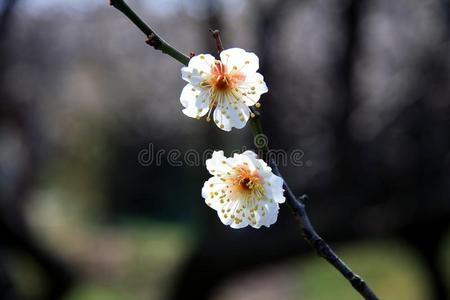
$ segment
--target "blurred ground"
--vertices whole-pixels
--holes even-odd
[[[192,233],[186,226],[143,220],[128,220],[119,225],[110,226],[102,224],[80,212],[90,207],[77,207],[76,203],[63,203],[59,198],[65,192],[45,189],[28,209],[36,234],[41,237],[83,275],[82,280],[64,300],[128,300],[161,299],[170,289],[170,280],[180,263],[189,252],[194,238]],[[319,257],[311,254],[299,259],[294,259],[266,268],[251,271],[232,280],[218,290],[215,300],[233,299],[238,300],[266,300],[279,299],[328,300],[337,299],[356,300],[360,298],[341,276]],[[401,242],[394,240],[371,240],[335,246],[342,258],[369,282],[382,299],[392,299],[395,290],[395,300],[420,300],[427,299],[429,289],[425,267],[417,263],[417,254]],[[15,275],[23,290],[33,293],[38,286],[34,277],[23,277],[30,272],[20,272]],[[442,253],[442,258],[447,274],[450,274],[450,235],[448,235]]]

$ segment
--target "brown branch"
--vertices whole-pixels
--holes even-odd
[[[224,49],[221,38],[220,31],[216,29],[216,30],[209,29],[209,30],[212,34],[213,38],[214,38],[216,43],[216,47],[218,51],[218,54],[220,54]]]

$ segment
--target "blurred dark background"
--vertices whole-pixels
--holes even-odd
[[[153,299],[361,299],[338,273],[308,249],[286,205],[282,206],[278,222],[268,229],[227,229],[204,203],[199,192],[208,175],[203,165],[191,166],[180,158],[181,167],[168,162],[167,153],[172,149],[202,152],[206,149],[223,149],[228,153],[243,146],[253,148],[250,128],[224,133],[211,124],[184,117],[178,97],[185,83],[180,78],[180,64],[147,46],[141,33],[120,13],[108,5],[108,1],[0,0],[0,299],[128,300]],[[262,1],[218,0],[128,1],[164,38],[186,53],[216,52],[208,28],[220,28],[225,47],[240,47],[257,54],[270,91],[262,99],[263,124],[270,138],[270,147],[290,152],[299,148],[303,154],[301,166],[285,165],[281,169],[296,194],[309,193],[308,211],[317,228],[351,267],[365,278],[382,299],[450,299],[450,51],[450,5],[448,0],[302,0],[266,0]],[[138,162],[139,152],[152,147],[153,161],[145,166]],[[156,162],[156,151],[162,154],[160,163]]]

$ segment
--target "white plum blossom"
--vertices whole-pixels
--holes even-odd
[[[249,107],[255,105],[259,108],[259,102],[260,96],[268,91],[266,84],[262,75],[257,72],[259,65],[259,60],[256,55],[239,48],[232,48],[220,52],[220,60],[215,59],[211,54],[203,54],[197,55],[191,58],[187,67],[181,68],[182,78],[188,83],[181,92],[180,101],[184,107],[183,112],[187,116],[199,119],[207,114],[206,120],[210,122],[212,116],[217,126],[223,130],[229,131],[234,127],[239,129],[244,127],[251,114]]]
[[[215,151],[210,159],[206,160],[206,167],[212,176],[204,185],[202,191],[202,195],[207,205],[216,210],[219,217],[222,223],[233,228],[242,228],[248,225],[257,228],[264,226],[268,227],[276,222],[279,209],[279,204],[285,201],[282,178],[273,174],[271,168],[252,151],[246,151],[241,154],[236,154],[232,157],[225,157],[223,151]]]

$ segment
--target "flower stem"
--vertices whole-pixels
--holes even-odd
[[[170,45],[165,41],[153,30],[132,10],[127,4],[124,0],[110,0],[110,5],[114,7],[120,11],[130,19],[147,37],[146,43],[156,49],[161,51],[166,54],[172,57],[181,63],[185,65],[189,63],[190,58],[189,57]]]
[[[266,142],[258,146],[258,150],[267,155],[267,159],[275,174],[279,176],[283,179],[285,188],[287,193],[287,201],[300,225],[304,239],[316,250],[317,254],[326,260],[340,272],[361,295],[367,300],[377,300],[379,299],[368,286],[363,279],[353,272],[337,255],[332,249],[316,232],[307,214],[303,200],[307,197],[305,195],[297,199],[278,169],[276,162],[270,159],[270,151]],[[190,58],[171,46],[158,35],[128,6],[124,0],[109,0],[111,5],[126,15],[147,37],[147,44],[168,55],[185,65],[189,63]],[[252,109],[254,117],[250,119],[250,123],[254,137],[261,135],[265,137],[261,122],[261,116],[259,112]],[[219,54],[223,49],[222,43],[218,30],[211,30],[216,42]]]

